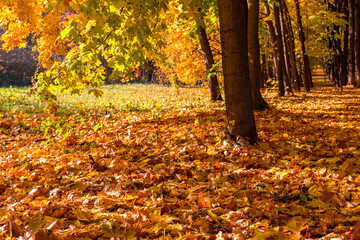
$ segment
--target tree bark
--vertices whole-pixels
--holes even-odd
[[[270,44],[271,42],[273,61],[275,70],[275,72],[278,65],[277,53],[276,42],[276,36],[275,29],[273,25],[272,21],[268,20],[265,22],[267,26],[270,39]],[[264,6],[268,6],[268,4],[266,3],[264,3]],[[281,77],[282,75],[278,76]],[[278,77],[277,75],[276,77]]]
[[[274,64],[276,75],[276,79],[279,85],[279,89],[278,94],[279,96],[283,96],[285,95],[284,82],[284,78],[283,69],[284,63],[280,61],[280,57],[279,50],[280,52],[279,46],[278,37],[276,34],[275,28],[271,20],[268,20],[264,23],[266,23],[268,30],[272,47],[273,53]],[[270,15],[270,9],[267,1],[264,1],[265,15],[266,17]]]
[[[260,91],[261,74],[260,55],[260,49],[258,32],[259,16],[259,0],[248,0],[248,27],[247,31],[248,41],[248,47],[249,69],[251,86],[252,98],[253,106],[254,110],[260,110],[262,111],[269,108],[269,106],[263,98]]]
[[[261,65],[261,77],[260,86],[263,87],[264,87],[268,78],[267,65],[267,58],[265,54],[262,54],[261,56],[262,60]]]
[[[296,9],[296,12],[297,18],[299,39],[301,44],[302,55],[303,65],[303,78],[306,92],[310,92],[311,84],[311,79],[309,59],[306,53],[305,40],[305,36],[303,31],[302,22],[300,11],[299,1],[298,0],[294,0]]]
[[[285,73],[286,73],[285,83],[285,87],[287,92],[292,92],[291,73],[290,59],[289,50],[289,40],[288,42],[289,37],[289,33],[287,28],[286,27],[284,14],[283,7],[286,4],[284,0],[281,0],[280,3],[279,11],[280,15],[279,15],[281,27],[284,56]]]
[[[354,17],[355,27],[354,32],[355,36],[354,43],[355,63],[356,83],[357,87],[360,87],[360,0],[355,0],[354,10]]]
[[[217,101],[217,100],[221,101],[223,100],[221,94],[218,80],[216,75],[212,72],[212,68],[214,64],[214,60],[212,52],[210,46],[205,28],[203,26],[203,21],[202,23],[197,21],[197,25],[199,33],[199,39],[201,48],[205,63],[208,76],[208,85],[210,92],[211,100],[213,101]]]
[[[273,9],[274,10],[275,24],[276,37],[277,57],[279,65],[277,67],[277,71],[279,75],[283,75],[281,76],[283,77],[278,79],[283,81],[278,81],[278,88],[279,86],[278,95],[280,96],[284,96],[285,94],[285,88],[284,79],[286,83],[287,81],[288,83],[285,66],[284,51],[282,37],[281,25],[280,20],[280,14],[279,7],[275,3]]]
[[[286,3],[283,6],[284,17],[285,19],[285,25],[287,29],[289,35],[288,36],[289,51],[290,59],[291,71],[293,79],[294,85],[295,90],[299,92],[300,92],[301,88],[301,83],[298,72],[297,67],[295,52],[295,44],[293,31],[291,23],[291,19],[288,10]]]
[[[349,41],[349,25],[346,25],[345,29],[343,29],[343,49],[341,57],[341,86],[345,86],[347,84],[348,74],[348,59],[349,53],[348,49]],[[344,11],[345,16],[348,16],[348,0],[344,0],[343,13]]]
[[[223,67],[226,109],[226,118],[227,130],[231,137],[236,140],[240,137],[247,138],[250,143],[255,143],[257,139],[257,134],[254,117],[252,104],[248,60],[247,31],[247,0],[218,0],[220,27],[221,44],[222,50]]]
[[[328,65],[330,75],[329,76],[332,81],[342,90],[344,85],[346,85],[347,81],[348,69],[348,47],[349,29],[347,24],[345,27],[341,26],[335,26],[329,38],[329,48],[332,49],[332,53],[333,57],[332,61]],[[327,4],[331,12],[343,13],[345,17],[348,16],[348,0],[336,0],[333,2],[328,1]],[[341,39],[337,36],[343,36],[343,39]]]
[[[349,48],[348,53],[349,51],[348,60],[348,84],[351,85],[356,85],[355,78],[355,63],[354,44],[354,36],[355,38],[354,31],[355,26],[354,15],[354,0],[349,0],[348,2],[349,16],[348,20],[349,22]]]

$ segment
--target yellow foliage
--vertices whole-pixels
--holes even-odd
[[[50,12],[45,12],[44,6],[52,1],[39,0],[41,1],[23,0],[14,0],[7,3],[2,2],[1,7],[0,19],[3,24],[9,23],[7,27],[7,31],[0,37],[3,42],[4,40],[3,49],[9,50],[14,47],[25,47],[27,43],[27,37],[32,33],[39,37],[38,41],[39,61],[45,68],[50,68],[54,61],[52,58],[52,54],[58,55],[67,53],[63,42],[58,40],[59,35],[61,30],[60,25],[61,13],[66,9],[62,7],[56,8]],[[54,5],[57,1],[53,1]]]
[[[170,10],[167,14],[166,18],[168,27],[165,33],[166,39],[166,45],[162,50],[162,51],[166,58],[166,64],[156,61],[164,74],[170,79],[178,79],[180,82],[188,84],[194,84],[200,80],[206,83],[207,75],[204,58],[200,46],[196,30],[197,28],[195,20],[192,18],[184,20],[179,15],[181,14],[181,10],[175,3],[168,6]],[[214,33],[207,37],[209,37],[210,44],[213,49],[220,49],[219,39]],[[214,53],[215,62],[218,62],[220,58],[219,51],[215,51]]]
[[[167,43],[166,47],[164,48],[164,52],[166,55],[170,64],[171,64],[171,68],[167,69],[168,73],[174,72],[180,81],[189,84],[194,84],[198,80],[206,78],[206,71],[204,61],[199,47],[199,43],[189,37],[190,27],[183,25],[178,26],[173,28],[171,26],[166,37]]]

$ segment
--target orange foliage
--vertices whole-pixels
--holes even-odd
[[[166,63],[157,60],[156,63],[172,82],[178,80],[183,83],[191,85],[199,81],[207,82],[207,74],[203,55],[201,50],[197,33],[197,27],[194,18],[184,19],[180,16],[181,12],[176,4],[171,4],[169,7],[171,15],[167,19],[168,27],[165,33],[166,39],[166,44],[162,51],[166,59]],[[213,33],[208,35],[211,46],[215,51],[213,51],[215,62],[220,61],[220,43],[219,36],[215,30],[215,34]]]

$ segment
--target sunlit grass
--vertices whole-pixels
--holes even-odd
[[[101,110],[105,108],[110,108],[119,111],[150,111],[155,108],[168,109],[177,109],[191,107],[195,105],[200,107],[209,104],[208,90],[205,88],[178,88],[155,85],[149,85],[133,84],[131,85],[108,85],[101,87],[103,94],[101,97],[96,97],[86,92],[76,95],[65,94],[59,97],[59,103],[61,112],[84,110]],[[29,88],[0,88],[0,107],[5,111],[15,112],[20,111],[24,112],[39,111],[45,107],[45,103],[41,103],[34,95],[29,95]]]

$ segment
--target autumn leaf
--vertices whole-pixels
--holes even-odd
[[[93,220],[93,215],[89,212],[80,208],[76,208],[74,209],[73,210],[74,214],[77,218],[78,220],[83,221],[89,222]]]
[[[202,191],[201,193],[200,191],[198,198],[198,205],[203,208],[209,208],[211,205],[211,201],[206,201],[204,196],[203,195]]]
[[[307,225],[304,225],[307,223],[300,217],[295,217],[291,219],[290,219],[285,228],[288,230],[289,230],[296,234],[300,232],[305,229],[306,229]]]
[[[43,225],[42,216],[40,215],[35,219],[30,219],[29,222],[29,228],[32,232],[36,233],[39,229],[41,229]]]

